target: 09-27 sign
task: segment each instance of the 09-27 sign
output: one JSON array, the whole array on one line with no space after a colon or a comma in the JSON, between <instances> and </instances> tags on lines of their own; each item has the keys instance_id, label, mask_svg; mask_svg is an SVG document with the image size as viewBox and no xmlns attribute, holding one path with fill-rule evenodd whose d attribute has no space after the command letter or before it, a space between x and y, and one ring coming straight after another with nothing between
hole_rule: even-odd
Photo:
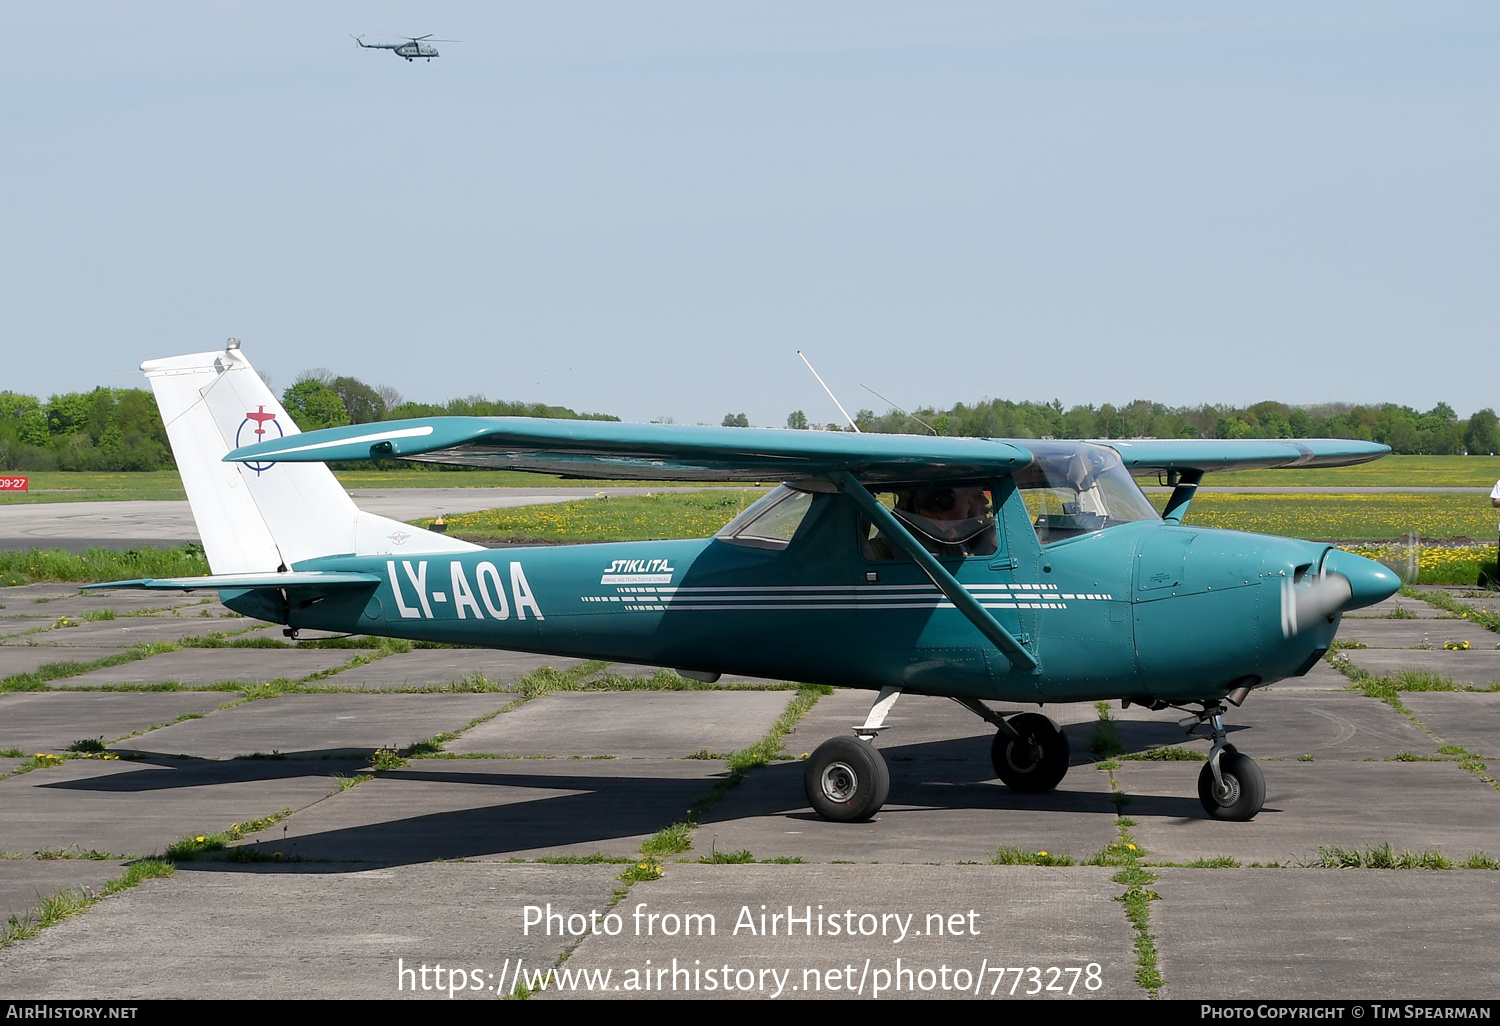
<instances>
[{"instance_id":1,"label":"09-27 sign","mask_svg":"<svg viewBox=\"0 0 1500 1026\"><path fill-rule=\"evenodd\" d=\"M28 491L29 487L29 479L25 476L0 476L0 491Z\"/></svg>"}]
</instances>

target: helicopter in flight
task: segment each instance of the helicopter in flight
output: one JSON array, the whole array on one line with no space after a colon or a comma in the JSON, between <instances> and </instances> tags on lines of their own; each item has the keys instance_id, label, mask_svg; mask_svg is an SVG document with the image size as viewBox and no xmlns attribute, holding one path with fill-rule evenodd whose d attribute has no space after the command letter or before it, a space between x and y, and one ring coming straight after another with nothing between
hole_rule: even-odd
<instances>
[{"instance_id":1,"label":"helicopter in flight","mask_svg":"<svg viewBox=\"0 0 1500 1026\"><path fill-rule=\"evenodd\" d=\"M430 60L441 55L429 42L461 42L457 40L434 40L432 33L419 37L404 37L406 41L399 43L387 43L365 44L361 36L354 36L357 44L362 48L391 50L409 62L419 58Z\"/></svg>"}]
</instances>

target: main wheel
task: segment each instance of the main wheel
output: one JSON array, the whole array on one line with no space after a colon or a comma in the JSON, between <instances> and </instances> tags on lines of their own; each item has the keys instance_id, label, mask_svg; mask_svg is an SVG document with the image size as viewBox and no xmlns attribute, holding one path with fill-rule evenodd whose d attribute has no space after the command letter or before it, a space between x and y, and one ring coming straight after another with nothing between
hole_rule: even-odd
<instances>
[{"instance_id":1,"label":"main wheel","mask_svg":"<svg viewBox=\"0 0 1500 1026\"><path fill-rule=\"evenodd\" d=\"M838 822L851 822L867 820L878 812L889 795L890 783L889 770L884 758L871 743L854 737L840 737L831 739L818 747L807 761L804 772L804 784L807 796L814 810L826 819Z\"/></svg>"},{"instance_id":2,"label":"main wheel","mask_svg":"<svg viewBox=\"0 0 1500 1026\"><path fill-rule=\"evenodd\" d=\"M1256 761L1226 746L1221 751L1219 762L1223 789L1216 788L1211 766L1205 765L1199 775L1198 786L1200 801L1211 818L1229 821L1247 821L1253 819L1263 806L1265 795L1264 777Z\"/></svg>"},{"instance_id":3,"label":"main wheel","mask_svg":"<svg viewBox=\"0 0 1500 1026\"><path fill-rule=\"evenodd\" d=\"M1055 788L1065 776L1070 764L1070 750L1067 738L1048 717L1035 713L1025 713L1008 719L1007 724L1020 735L1013 740L1003 732L997 733L992 744L992 763L999 778L1012 789L1024 792L1043 792Z\"/></svg>"}]
</instances>

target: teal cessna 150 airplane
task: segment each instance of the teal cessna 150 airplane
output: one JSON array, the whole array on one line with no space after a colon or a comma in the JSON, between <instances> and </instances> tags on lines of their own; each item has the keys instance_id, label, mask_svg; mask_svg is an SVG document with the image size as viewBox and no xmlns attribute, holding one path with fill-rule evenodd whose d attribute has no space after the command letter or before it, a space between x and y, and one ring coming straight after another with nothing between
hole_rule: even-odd
<instances>
[{"instance_id":1,"label":"teal cessna 150 airplane","mask_svg":"<svg viewBox=\"0 0 1500 1026\"><path fill-rule=\"evenodd\" d=\"M207 577L114 582L113 587L217 590L227 607L289 628L329 630L674 667L686 677L712 682L725 672L878 691L866 722L818 747L806 762L803 782L814 810L833 821L868 820L887 800L891 778L874 740L902 692L950 697L996 727L991 757L1000 780L1019 791L1054 789L1070 767L1068 739L1046 715L990 706L1111 700L1185 712L1184 729L1213 738L1199 781L1201 805L1215 819L1248 820L1262 808L1266 785L1257 763L1227 743L1223 716L1261 686L1306 673L1329 648L1343 612L1386 599L1400 583L1386 567L1323 544L1183 525L1202 474L1221 469L1340 466L1373 460L1389 451L1382 445L1344 440L1229 440L1037 441L675 426L510 418L444 417L362 424L301 434L233 341L229 349L145 363L213 573ZM360 511L323 462L396 459L624 480L785 481L709 539L488 549ZM1131 475L1164 475L1176 488L1159 515Z\"/></svg>"}]
</instances>

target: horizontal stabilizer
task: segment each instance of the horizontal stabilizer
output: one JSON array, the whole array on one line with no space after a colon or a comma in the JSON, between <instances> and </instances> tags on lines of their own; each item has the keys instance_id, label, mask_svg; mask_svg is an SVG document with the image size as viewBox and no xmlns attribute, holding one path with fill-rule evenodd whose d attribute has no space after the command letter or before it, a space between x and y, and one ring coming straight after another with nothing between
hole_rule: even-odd
<instances>
[{"instance_id":1,"label":"horizontal stabilizer","mask_svg":"<svg viewBox=\"0 0 1500 1026\"><path fill-rule=\"evenodd\" d=\"M229 574L191 577L156 579L147 578L87 585L82 590L110 588L189 591L203 589L239 589L347 586L378 585L382 579L376 575L354 572L305 572Z\"/></svg>"}]
</instances>

